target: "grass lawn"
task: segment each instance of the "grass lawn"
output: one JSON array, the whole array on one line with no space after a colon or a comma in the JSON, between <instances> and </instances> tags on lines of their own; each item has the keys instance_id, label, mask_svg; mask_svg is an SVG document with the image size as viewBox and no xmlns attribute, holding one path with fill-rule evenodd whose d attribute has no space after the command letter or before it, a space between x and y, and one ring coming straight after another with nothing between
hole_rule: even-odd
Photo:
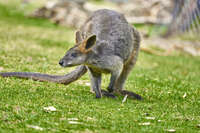
<instances>
[{"instance_id":1,"label":"grass lawn","mask_svg":"<svg viewBox=\"0 0 200 133\"><path fill-rule=\"evenodd\" d=\"M126 89L136 92L144 97L144 101L139 101L128 99L122 104L123 97L119 97L115 99L105 98L99 99L95 99L94 94L90 93L89 78L87 74L83 76L80 80L73 83L67 86L59 84L12 78L0 78L0 132L75 132L96 132L100 133L105 132L109 133L124 132L137 133L146 132L167 132L172 131L189 133L200 132L200 58L181 54L165 57L152 55L141 52L135 69L131 73L126 85ZM67 49L73 45L74 39L74 30L65 27L57 26L46 20L40 19L32 19L24 17L23 12L14 6L0 2L0 72L15 71L37 72L53 74L65 74L75 68L61 68L58 64L59 59L63 56ZM107 88L109 76L104 76L102 88ZM55 106L56 111L45 111L43 107Z\"/></svg>"}]
</instances>

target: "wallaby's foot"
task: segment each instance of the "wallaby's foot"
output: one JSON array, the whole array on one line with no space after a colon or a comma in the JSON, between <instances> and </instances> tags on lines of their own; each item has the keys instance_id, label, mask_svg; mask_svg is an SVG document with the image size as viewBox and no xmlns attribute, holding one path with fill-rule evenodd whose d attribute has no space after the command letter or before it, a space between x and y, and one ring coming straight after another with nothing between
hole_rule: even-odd
<instances>
[{"instance_id":1,"label":"wallaby's foot","mask_svg":"<svg viewBox=\"0 0 200 133\"><path fill-rule=\"evenodd\" d=\"M103 96L109 97L112 98L116 98L116 96L112 93L107 92L109 91L101 90L101 91Z\"/></svg>"},{"instance_id":2,"label":"wallaby's foot","mask_svg":"<svg viewBox=\"0 0 200 133\"><path fill-rule=\"evenodd\" d=\"M118 93L125 96L126 95L128 95L128 97L139 100L143 100L143 98L139 95L133 92L125 90L119 90Z\"/></svg>"},{"instance_id":3,"label":"wallaby's foot","mask_svg":"<svg viewBox=\"0 0 200 133\"><path fill-rule=\"evenodd\" d=\"M114 89L108 87L107 89L109 93L115 92L114 91Z\"/></svg>"},{"instance_id":4,"label":"wallaby's foot","mask_svg":"<svg viewBox=\"0 0 200 133\"><path fill-rule=\"evenodd\" d=\"M109 93L109 92L105 90L101 90L102 96L96 95L96 98L102 98L100 97L104 96L112 98L116 98L116 97L113 93ZM90 90L91 93L96 93L92 90Z\"/></svg>"},{"instance_id":5,"label":"wallaby's foot","mask_svg":"<svg viewBox=\"0 0 200 133\"><path fill-rule=\"evenodd\" d=\"M96 98L99 99L103 96L100 95L96 95Z\"/></svg>"},{"instance_id":6,"label":"wallaby's foot","mask_svg":"<svg viewBox=\"0 0 200 133\"><path fill-rule=\"evenodd\" d=\"M113 92L113 89L107 88L108 92L111 93Z\"/></svg>"}]
</instances>

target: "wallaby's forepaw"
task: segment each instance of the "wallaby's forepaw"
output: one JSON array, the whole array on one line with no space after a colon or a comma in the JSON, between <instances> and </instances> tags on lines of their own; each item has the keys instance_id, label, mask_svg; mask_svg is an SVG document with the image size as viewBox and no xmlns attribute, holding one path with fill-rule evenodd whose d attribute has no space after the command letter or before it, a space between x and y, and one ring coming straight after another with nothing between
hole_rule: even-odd
<instances>
[{"instance_id":1,"label":"wallaby's forepaw","mask_svg":"<svg viewBox=\"0 0 200 133\"><path fill-rule=\"evenodd\" d=\"M103 96L109 97L112 98L116 98L116 96L112 93L107 92L109 91L101 90L101 91Z\"/></svg>"},{"instance_id":2,"label":"wallaby's forepaw","mask_svg":"<svg viewBox=\"0 0 200 133\"><path fill-rule=\"evenodd\" d=\"M139 100L143 100L143 98L139 95L133 92L125 90L121 90L120 89L119 94L126 96L124 95L128 95L128 97Z\"/></svg>"}]
</instances>

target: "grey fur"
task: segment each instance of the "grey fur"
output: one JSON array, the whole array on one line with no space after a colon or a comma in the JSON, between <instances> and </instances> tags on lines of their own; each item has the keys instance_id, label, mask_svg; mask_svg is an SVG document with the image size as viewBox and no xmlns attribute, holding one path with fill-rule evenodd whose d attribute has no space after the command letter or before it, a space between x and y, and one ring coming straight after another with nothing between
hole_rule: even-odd
<instances>
[{"instance_id":1,"label":"grey fur","mask_svg":"<svg viewBox=\"0 0 200 133\"><path fill-rule=\"evenodd\" d=\"M43 74L38 73L22 72L6 72L0 73L0 76L5 77L15 77L31 79L41 81L47 81L65 84L68 84L78 79L89 70L91 81L91 87L95 92L98 99L103 95L111 97L115 97L111 92L118 92L123 95L128 95L133 98L141 100L141 96L129 91L123 90L125 82L137 59L140 43L140 36L136 29L135 29L130 25L128 23L123 15L111 10L103 9L95 12L93 14L85 23L81 28L80 31L76 32L76 45L67 51L66 55L60 60L59 64L65 67L78 66L75 70L68 74L62 76ZM104 90L101 90L101 81L102 73L111 73L110 83L108 87L108 92ZM81 52L79 46L86 40L85 47L84 46Z\"/></svg>"},{"instance_id":2,"label":"grey fur","mask_svg":"<svg viewBox=\"0 0 200 133\"><path fill-rule=\"evenodd\" d=\"M141 100L141 97L134 93L123 90L124 85L128 75L131 70L136 62L138 53L139 52L140 36L138 32L130 25L128 23L123 15L111 10L103 9L97 11L89 18L81 29L81 32L88 35L96 35L96 41L91 50L85 53L79 51L78 48L81 44L76 45L68 51L65 56L61 59L60 64L64 67L72 66L81 64L86 65L90 73L91 82L91 86L93 90L94 90L96 94L96 98L101 98L102 94L101 93L101 73L111 73L110 83L108 87L108 91L112 93L113 92L120 92L125 95L127 94ZM86 44L85 49L88 45L92 45L87 41L90 37L86 39ZM76 52L76 56L71 56Z\"/></svg>"}]
</instances>

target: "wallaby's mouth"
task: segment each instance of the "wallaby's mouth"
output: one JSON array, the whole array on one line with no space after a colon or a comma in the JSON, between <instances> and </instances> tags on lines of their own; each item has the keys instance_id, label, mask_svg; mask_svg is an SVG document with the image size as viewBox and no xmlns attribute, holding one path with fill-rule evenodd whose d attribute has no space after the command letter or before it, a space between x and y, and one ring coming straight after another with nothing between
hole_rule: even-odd
<instances>
[{"instance_id":1,"label":"wallaby's mouth","mask_svg":"<svg viewBox=\"0 0 200 133\"><path fill-rule=\"evenodd\" d=\"M59 62L60 66L63 66L64 62L65 61L61 60Z\"/></svg>"},{"instance_id":2,"label":"wallaby's mouth","mask_svg":"<svg viewBox=\"0 0 200 133\"><path fill-rule=\"evenodd\" d=\"M70 63L66 63L62 60L59 61L60 66L65 67L70 67L74 66L74 65Z\"/></svg>"},{"instance_id":3,"label":"wallaby's mouth","mask_svg":"<svg viewBox=\"0 0 200 133\"><path fill-rule=\"evenodd\" d=\"M67 64L63 63L65 64L61 66L64 67L72 67L76 65L71 64Z\"/></svg>"}]
</instances>

